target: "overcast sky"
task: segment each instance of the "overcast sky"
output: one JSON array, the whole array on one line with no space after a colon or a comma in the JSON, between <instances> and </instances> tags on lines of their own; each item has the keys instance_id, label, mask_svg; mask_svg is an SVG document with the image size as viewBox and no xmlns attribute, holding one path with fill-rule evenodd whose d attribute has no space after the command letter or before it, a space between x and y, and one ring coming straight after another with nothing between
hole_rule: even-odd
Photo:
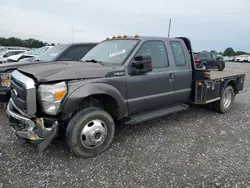
<instances>
[{"instance_id":1,"label":"overcast sky","mask_svg":"<svg viewBox=\"0 0 250 188\"><path fill-rule=\"evenodd\" d=\"M133 35L137 33L141 35L156 36L167 36L168 30L168 23L170 16L172 19L171 36L185 36L191 38L194 50L213 50L222 51L227 47L231 46L237 50L244 50L250 52L250 0L154 0L152 1L140 0L44 0L40 1L28 0L0 0L0 37L9 37L13 36L23 38L31 37L49 42L62 43L67 43L72 41L72 25L75 30L73 38L75 42L96 41L100 41L109 36L122 34Z\"/></svg>"}]
</instances>

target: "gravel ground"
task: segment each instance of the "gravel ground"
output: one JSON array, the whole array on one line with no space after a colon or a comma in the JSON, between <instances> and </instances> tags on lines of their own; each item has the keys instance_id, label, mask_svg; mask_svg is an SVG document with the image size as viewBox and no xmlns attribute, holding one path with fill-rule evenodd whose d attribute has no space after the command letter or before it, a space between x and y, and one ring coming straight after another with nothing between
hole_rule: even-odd
<instances>
[{"instance_id":1,"label":"gravel ground","mask_svg":"<svg viewBox=\"0 0 250 188\"><path fill-rule=\"evenodd\" d=\"M223 115L197 107L191 107L188 111L168 116L163 118L132 126L121 126L117 128L114 141L109 150L94 158L85 159L76 157L68 151L66 144L63 140L56 140L51 145L44 153L38 155L32 145L19 143L9 127L6 124L6 118L4 109L0 108L0 188L11 187L17 188L24 187L145 187L245 187L250 187L250 116L250 91L248 91L237 96L234 108L227 114ZM227 63L228 69L243 69L247 74L245 84L245 88L250 90L250 68L250 64L243 64Z\"/></svg>"}]
</instances>

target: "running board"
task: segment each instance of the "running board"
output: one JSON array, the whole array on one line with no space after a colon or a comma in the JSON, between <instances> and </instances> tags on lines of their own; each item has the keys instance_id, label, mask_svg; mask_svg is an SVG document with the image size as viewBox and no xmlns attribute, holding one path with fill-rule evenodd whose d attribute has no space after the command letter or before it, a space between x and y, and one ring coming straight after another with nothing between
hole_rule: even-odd
<instances>
[{"instance_id":1,"label":"running board","mask_svg":"<svg viewBox=\"0 0 250 188\"><path fill-rule=\"evenodd\" d=\"M189 106L186 104L180 104L182 105L173 106L165 108L163 108L148 112L136 115L130 116L129 119L123 121L123 123L128 125L140 123L149 120L154 119L165 116L169 114L175 113L178 112L187 110Z\"/></svg>"}]
</instances>

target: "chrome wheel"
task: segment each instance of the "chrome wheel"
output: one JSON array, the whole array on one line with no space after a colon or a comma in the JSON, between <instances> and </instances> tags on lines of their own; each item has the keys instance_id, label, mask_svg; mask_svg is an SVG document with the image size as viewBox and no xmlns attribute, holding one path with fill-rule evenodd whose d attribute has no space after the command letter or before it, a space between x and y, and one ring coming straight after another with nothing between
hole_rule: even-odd
<instances>
[{"instance_id":1,"label":"chrome wheel","mask_svg":"<svg viewBox=\"0 0 250 188\"><path fill-rule=\"evenodd\" d=\"M82 131L81 134L81 142L84 147L91 149L95 148L101 145L104 141L107 135L107 128L104 122L100 120L92 120L84 126Z\"/></svg>"},{"instance_id":2,"label":"chrome wheel","mask_svg":"<svg viewBox=\"0 0 250 188\"><path fill-rule=\"evenodd\" d=\"M232 99L232 95L230 91L228 90L227 89L224 93L222 101L223 105L224 108L228 108L230 106Z\"/></svg>"}]
</instances>

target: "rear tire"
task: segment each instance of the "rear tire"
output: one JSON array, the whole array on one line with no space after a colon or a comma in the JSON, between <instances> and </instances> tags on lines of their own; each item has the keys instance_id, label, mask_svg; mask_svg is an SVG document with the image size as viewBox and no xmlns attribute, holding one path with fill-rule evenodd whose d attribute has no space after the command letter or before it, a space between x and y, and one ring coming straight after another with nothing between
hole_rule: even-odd
<instances>
[{"instance_id":1,"label":"rear tire","mask_svg":"<svg viewBox=\"0 0 250 188\"><path fill-rule=\"evenodd\" d=\"M230 110L234 103L235 96L234 89L233 90L232 86L227 86L224 90L221 96L221 99L220 100L213 103L213 108L220 113L226 113Z\"/></svg>"},{"instance_id":2,"label":"rear tire","mask_svg":"<svg viewBox=\"0 0 250 188\"><path fill-rule=\"evenodd\" d=\"M110 145L113 139L115 130L115 125L112 117L105 111L99 108L93 107L89 107L82 110L75 115L70 121L67 127L66 134L66 140L69 147L71 151L78 156L83 157L92 157L97 155L101 153L107 149Z\"/></svg>"},{"instance_id":3,"label":"rear tire","mask_svg":"<svg viewBox=\"0 0 250 188\"><path fill-rule=\"evenodd\" d=\"M223 71L225 67L222 63L219 63L218 65L218 69L219 71Z\"/></svg>"}]
</instances>

